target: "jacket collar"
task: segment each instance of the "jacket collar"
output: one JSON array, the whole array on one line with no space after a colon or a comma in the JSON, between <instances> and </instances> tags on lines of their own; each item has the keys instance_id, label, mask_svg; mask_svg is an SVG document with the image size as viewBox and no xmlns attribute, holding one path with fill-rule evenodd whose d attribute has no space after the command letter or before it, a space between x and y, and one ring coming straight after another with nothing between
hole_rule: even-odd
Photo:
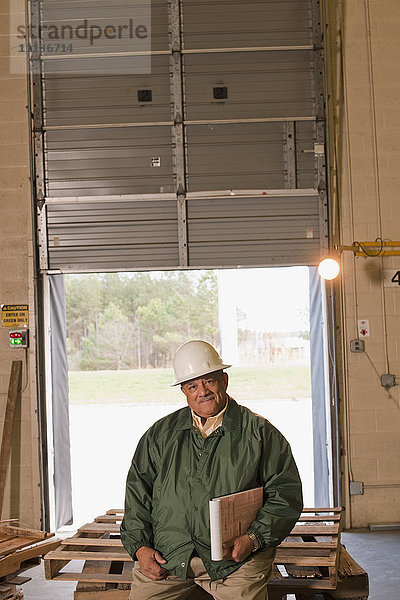
<instances>
[{"instance_id":1,"label":"jacket collar","mask_svg":"<svg viewBox=\"0 0 400 600\"><path fill-rule=\"evenodd\" d=\"M236 401L232 398L228 396L229 400L227 408L224 417L221 428L224 430L228 430L234 432L240 433L242 429L242 421L240 408Z\"/></svg>"},{"instance_id":2,"label":"jacket collar","mask_svg":"<svg viewBox=\"0 0 400 600\"><path fill-rule=\"evenodd\" d=\"M228 396L228 403L222 424L221 429L241 433L241 412L239 406L234 399ZM177 420L175 426L175 430L180 430L191 429L193 426L193 422L191 410L188 406L178 411Z\"/></svg>"}]
</instances>

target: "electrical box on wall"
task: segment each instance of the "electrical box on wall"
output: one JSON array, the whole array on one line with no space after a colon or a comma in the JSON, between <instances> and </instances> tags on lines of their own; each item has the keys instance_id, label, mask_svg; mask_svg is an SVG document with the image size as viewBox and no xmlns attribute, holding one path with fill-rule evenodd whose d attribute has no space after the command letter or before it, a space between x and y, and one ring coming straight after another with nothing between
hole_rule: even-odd
<instances>
[{"instance_id":1,"label":"electrical box on wall","mask_svg":"<svg viewBox=\"0 0 400 600\"><path fill-rule=\"evenodd\" d=\"M395 375L391 374L382 374L381 377L381 383L382 387L389 388L394 387L396 384L396 379Z\"/></svg>"},{"instance_id":2,"label":"electrical box on wall","mask_svg":"<svg viewBox=\"0 0 400 600\"><path fill-rule=\"evenodd\" d=\"M364 340L355 339L350 341L350 348L351 352L358 353L364 352L365 350L365 344Z\"/></svg>"},{"instance_id":3,"label":"electrical box on wall","mask_svg":"<svg viewBox=\"0 0 400 600\"><path fill-rule=\"evenodd\" d=\"M21 329L17 330L13 330L9 331L9 346L13 348L28 348L29 344L29 329Z\"/></svg>"},{"instance_id":4,"label":"electrical box on wall","mask_svg":"<svg viewBox=\"0 0 400 600\"><path fill-rule=\"evenodd\" d=\"M350 495L363 495L364 493L364 489L363 482L355 481L350 481Z\"/></svg>"}]
</instances>

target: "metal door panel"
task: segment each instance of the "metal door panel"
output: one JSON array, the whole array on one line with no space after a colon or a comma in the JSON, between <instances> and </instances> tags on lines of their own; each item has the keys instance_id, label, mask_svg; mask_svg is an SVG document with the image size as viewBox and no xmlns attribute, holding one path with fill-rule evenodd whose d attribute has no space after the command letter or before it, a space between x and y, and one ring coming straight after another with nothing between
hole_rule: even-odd
<instances>
[{"instance_id":1,"label":"metal door panel","mask_svg":"<svg viewBox=\"0 0 400 600\"><path fill-rule=\"evenodd\" d=\"M57 197L64 196L146 193L165 193L174 191L174 184L172 162L171 129L167 127L134 127L130 128L113 128L69 131L65 130L47 131L47 149L48 195ZM153 158L160 158L160 167L151 167Z\"/></svg>"},{"instance_id":2,"label":"metal door panel","mask_svg":"<svg viewBox=\"0 0 400 600\"><path fill-rule=\"evenodd\" d=\"M108 156L106 164L102 165L103 161L100 157L95 156L91 159L67 159L63 160L58 156L52 163L53 168L49 168L49 174L56 178L61 171L66 173L67 178L80 177L84 171L85 178L102 178L100 174L107 175L104 171L105 166L112 171L113 177L118 178L126 176L130 173L130 177L137 177L139 170L141 175L145 175L149 172L151 168L147 157L143 156L136 150L131 156L120 157L116 156L115 158ZM171 163L164 159L164 166L157 169L157 177L167 177L171 169Z\"/></svg>"},{"instance_id":3,"label":"metal door panel","mask_svg":"<svg viewBox=\"0 0 400 600\"><path fill-rule=\"evenodd\" d=\"M92 224L119 223L125 227L125 223L148 221L152 216L153 220L157 217L161 221L176 221L176 208L174 200L162 200L155 200L132 201L120 202L75 202L71 201L62 203L56 202L49 204L48 213L48 221L51 226L63 226L67 227L68 223L75 224L83 224L88 223Z\"/></svg>"},{"instance_id":4,"label":"metal door panel","mask_svg":"<svg viewBox=\"0 0 400 600\"><path fill-rule=\"evenodd\" d=\"M218 197L214 198L188 199L188 221L195 220L199 221L202 219L208 220L211 216L215 219L226 219L228 214L230 218L236 218L238 221L251 215L255 215L259 218L265 218L289 216L294 215L307 217L311 215L318 215L318 203L319 199L317 195L311 196L293 196L293 197L265 195L261 197L241 197L237 200L232 196L225 198Z\"/></svg>"},{"instance_id":5,"label":"metal door panel","mask_svg":"<svg viewBox=\"0 0 400 600\"><path fill-rule=\"evenodd\" d=\"M122 194L120 195L130 194L132 189L140 189L143 194L164 193L159 190L170 192L174 187L173 183L166 185L163 178L158 179L154 177L150 181L145 178L138 177L137 179L127 177L124 179L104 178L102 179L92 180L76 179L64 180L60 182L49 183L48 190L50 197L67 197L72 196L76 197L83 196L100 196Z\"/></svg>"},{"instance_id":6,"label":"metal door panel","mask_svg":"<svg viewBox=\"0 0 400 600\"><path fill-rule=\"evenodd\" d=\"M79 269L78 264L85 264L87 269L96 269L100 263L110 268L118 261L126 267L133 268L141 268L146 258L150 261L150 266L159 266L166 257L170 257L172 267L177 264L178 258L176 202L172 200L90 203L71 202L62 204L52 203L48 205L49 245L50 268L58 267L64 269Z\"/></svg>"},{"instance_id":7,"label":"metal door panel","mask_svg":"<svg viewBox=\"0 0 400 600\"><path fill-rule=\"evenodd\" d=\"M104 28L108 24L115 25L128 23L130 18L134 15L134 26L141 21L146 22L150 12L151 20L151 27L150 38L152 51L168 50L169 46L168 39L168 16L167 3L163 1L150 0L140 3L129 0L118 0L118 3L113 3L108 0L100 0L95 2L81 1L68 2L53 0L42 0L42 25L53 25L59 27L64 24L71 24L77 26L87 19L89 24L94 23ZM110 46L109 42L102 44L100 40L96 40L96 45L92 46L76 36L71 41L65 36L65 43L72 41L75 53L83 49L85 53L107 51ZM126 29L122 29L121 34L113 43L113 51L130 51L132 45ZM42 28L42 40L45 44L53 42L50 29ZM47 50L44 54L52 54Z\"/></svg>"},{"instance_id":8,"label":"metal door panel","mask_svg":"<svg viewBox=\"0 0 400 600\"><path fill-rule=\"evenodd\" d=\"M46 77L53 75L64 76L78 75L86 78L87 76L96 77L102 73L109 75L109 74L132 76L137 75L141 76L149 74L151 70L151 59L150 55L136 56L99 56L87 57L69 58L62 55L58 58L45 60L43 63L43 70Z\"/></svg>"},{"instance_id":9,"label":"metal door panel","mask_svg":"<svg viewBox=\"0 0 400 600\"><path fill-rule=\"evenodd\" d=\"M120 147L96 148L91 147L79 150L79 164L76 160L76 149L66 149L54 150L53 163L53 168L58 167L63 163L66 170L76 168L76 164L89 168L94 165L97 166L99 161L114 161L116 169L122 166L131 166L133 161L137 162L142 161L142 167L148 167L148 160L143 155L143 149L135 147ZM151 152L152 148L150 146L148 152Z\"/></svg>"},{"instance_id":10,"label":"metal door panel","mask_svg":"<svg viewBox=\"0 0 400 600\"><path fill-rule=\"evenodd\" d=\"M151 239L157 240L157 244L171 243L175 243L177 234L176 219L175 222L168 223L167 221L160 223L148 221L130 226L117 224L113 227L104 227L100 225L96 225L96 230L92 227L72 226L69 222L67 228L53 226L49 238L49 247L61 247L63 248L79 246L80 248L87 246L91 247L99 245L100 241L102 246L113 245L117 242L121 245L132 245L133 240L135 244L142 244Z\"/></svg>"},{"instance_id":11,"label":"metal door panel","mask_svg":"<svg viewBox=\"0 0 400 600\"><path fill-rule=\"evenodd\" d=\"M171 128L158 126L150 127L110 127L112 126L89 129L57 129L47 131L46 136L48 147L54 150L96 148L100 149L117 148L145 148L147 153L148 147L170 147L172 137L171 132Z\"/></svg>"},{"instance_id":12,"label":"metal door panel","mask_svg":"<svg viewBox=\"0 0 400 600\"><path fill-rule=\"evenodd\" d=\"M308 2L292 0L266 1L259 2L246 0L246 2L231 0L222 1L206 0L183 0L183 22L184 44L185 48L213 48L279 45L303 45L311 42L311 16Z\"/></svg>"},{"instance_id":13,"label":"metal door panel","mask_svg":"<svg viewBox=\"0 0 400 600\"><path fill-rule=\"evenodd\" d=\"M287 52L280 56L276 53L245 53L190 55L185 56L185 115L188 120L229 119L264 117L281 117L288 116L297 117L312 116L313 112L311 69L312 63L312 53L308 51L303 53ZM227 87L227 98L223 100L213 99L213 87Z\"/></svg>"},{"instance_id":14,"label":"metal door panel","mask_svg":"<svg viewBox=\"0 0 400 600\"><path fill-rule=\"evenodd\" d=\"M47 77L46 90L46 126L55 126L112 123L139 123L155 121L171 121L170 101L169 58L165 56L153 57L152 66L154 70L151 75L97 76L91 77L57 76L53 75ZM152 90L152 102L140 102L138 95L139 90Z\"/></svg>"},{"instance_id":15,"label":"metal door panel","mask_svg":"<svg viewBox=\"0 0 400 600\"><path fill-rule=\"evenodd\" d=\"M188 200L188 229L189 259L192 266L206 265L209 259L212 265L234 264L240 254L243 265L272 264L282 261L282 265L291 256L294 264L301 264L301 257L306 255L311 264L315 264L320 242L319 196L315 193L311 195L244 197L234 197L194 198ZM296 262L299 257L300 263Z\"/></svg>"},{"instance_id":16,"label":"metal door panel","mask_svg":"<svg viewBox=\"0 0 400 600\"><path fill-rule=\"evenodd\" d=\"M253 52L237 51L205 52L201 51L194 53L190 53L184 54L185 74L189 73L200 74L209 73L218 74L232 71L246 73L250 70L253 73L265 73L283 77L288 80L292 78L298 80L306 75L311 78L310 74L306 72L310 69L312 55L312 48L303 50L267 51L258 50Z\"/></svg>"},{"instance_id":17,"label":"metal door panel","mask_svg":"<svg viewBox=\"0 0 400 600\"><path fill-rule=\"evenodd\" d=\"M275 173L270 173L267 178L263 173L251 173L246 177L242 174L218 174L213 179L213 190L226 190L233 189L238 190L242 188L245 180L250 181L257 188L274 189L278 189L282 187L283 174ZM206 183L209 179L209 175L205 174L200 174L202 175L192 176L189 180L189 189L196 191L205 189Z\"/></svg>"},{"instance_id":18,"label":"metal door panel","mask_svg":"<svg viewBox=\"0 0 400 600\"><path fill-rule=\"evenodd\" d=\"M212 243L213 240L224 241L231 241L233 240L243 242L247 240L254 241L261 240L265 241L276 240L284 240L288 241L297 240L307 240L307 231L313 231L313 237L318 237L319 229L319 216L318 214L313 217L309 217L306 221L295 216L285 217L286 218L273 217L264 221L256 217L241 218L239 223L237 219L227 218L219 220L203 219L198 222L189 222L189 243L200 242Z\"/></svg>"},{"instance_id":19,"label":"metal door panel","mask_svg":"<svg viewBox=\"0 0 400 600\"><path fill-rule=\"evenodd\" d=\"M283 125L279 123L258 124L247 124L200 126L188 126L186 131L187 137L187 159L188 191L231 189L253 189L260 188L279 189L285 187L283 135ZM268 132L273 133L270 140Z\"/></svg>"},{"instance_id":20,"label":"metal door panel","mask_svg":"<svg viewBox=\"0 0 400 600\"><path fill-rule=\"evenodd\" d=\"M136 14L141 14L141 11L147 10L147 2L140 3L129 0L120 0L116 3L110 3L109 0L75 0L73 2L66 0L42 0L42 6L43 24L56 22L57 20L70 22L95 19L100 22L103 19L109 20L116 16L129 16L133 6L135 7Z\"/></svg>"},{"instance_id":21,"label":"metal door panel","mask_svg":"<svg viewBox=\"0 0 400 600\"><path fill-rule=\"evenodd\" d=\"M290 250L286 242L255 243L250 241L243 243L230 243L224 242L220 244L214 243L205 245L197 244L191 244L189 251L189 259L192 266L198 268L220 267L254 266L276 265L283 266L304 265L305 260L308 265L317 265L320 259L320 245L318 240L307 240L290 246Z\"/></svg>"},{"instance_id":22,"label":"metal door panel","mask_svg":"<svg viewBox=\"0 0 400 600\"><path fill-rule=\"evenodd\" d=\"M146 270L153 269L173 268L178 262L178 248L177 244L170 245L166 244L162 244L159 246L149 244L142 246L124 246L122 254L120 246L112 247L109 246L105 247L101 246L95 247L89 252L83 253L79 247L65 253L61 250L49 249L49 269L58 269L64 272L87 272L94 271L99 272L129 270L138 270L142 269Z\"/></svg>"}]
</instances>

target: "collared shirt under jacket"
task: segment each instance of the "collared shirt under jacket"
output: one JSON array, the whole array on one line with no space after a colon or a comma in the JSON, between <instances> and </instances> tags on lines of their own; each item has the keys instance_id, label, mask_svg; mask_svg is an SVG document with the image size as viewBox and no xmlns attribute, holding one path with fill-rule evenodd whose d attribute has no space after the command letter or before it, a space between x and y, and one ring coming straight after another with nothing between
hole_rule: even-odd
<instances>
[{"instance_id":1,"label":"collared shirt under jacket","mask_svg":"<svg viewBox=\"0 0 400 600\"><path fill-rule=\"evenodd\" d=\"M292 529L302 509L301 481L288 443L281 433L266 420L230 399L221 427L205 439L194 425L189 406L181 409L157 421L142 437L137 447L127 479L124 518L121 525L121 537L123 545L131 556L143 545L157 549L167 561L163 567L178 577L185 578L191 554L196 549L212 580L225 577L244 564L231 561L210 561L209 500L215 497L262 486L264 487L264 504L249 529L255 533L262 547L278 545Z\"/></svg>"}]
</instances>

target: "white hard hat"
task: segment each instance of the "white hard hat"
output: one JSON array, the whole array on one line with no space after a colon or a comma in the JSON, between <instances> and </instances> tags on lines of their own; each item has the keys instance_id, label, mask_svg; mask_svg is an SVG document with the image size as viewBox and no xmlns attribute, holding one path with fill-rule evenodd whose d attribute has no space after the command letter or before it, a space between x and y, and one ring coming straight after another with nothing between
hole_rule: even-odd
<instances>
[{"instance_id":1,"label":"white hard hat","mask_svg":"<svg viewBox=\"0 0 400 600\"><path fill-rule=\"evenodd\" d=\"M205 341L201 340L192 340L185 343L178 348L173 359L173 365L175 377L175 381L171 385L173 386L204 375L230 367L231 365L227 364L223 364L222 359L212 345Z\"/></svg>"}]
</instances>

